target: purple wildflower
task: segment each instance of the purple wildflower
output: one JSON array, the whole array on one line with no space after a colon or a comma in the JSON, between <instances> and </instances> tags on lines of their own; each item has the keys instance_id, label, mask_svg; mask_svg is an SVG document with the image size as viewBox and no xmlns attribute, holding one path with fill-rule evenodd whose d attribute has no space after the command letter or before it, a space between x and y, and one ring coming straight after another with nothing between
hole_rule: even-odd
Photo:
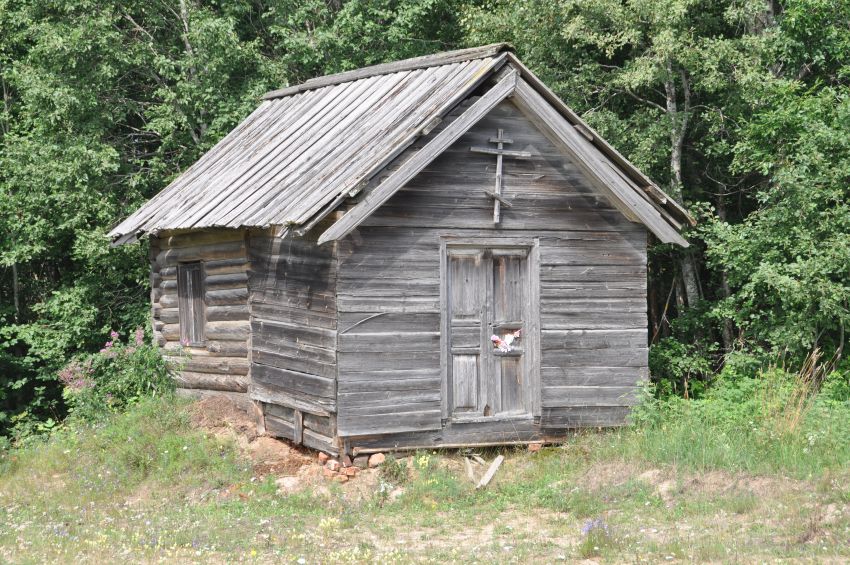
<instances>
[{"instance_id":1,"label":"purple wildflower","mask_svg":"<svg viewBox=\"0 0 850 565\"><path fill-rule=\"evenodd\" d=\"M113 342L119 338L119 333L114 330L113 329L110 333L110 337Z\"/></svg>"},{"instance_id":2,"label":"purple wildflower","mask_svg":"<svg viewBox=\"0 0 850 565\"><path fill-rule=\"evenodd\" d=\"M59 380L69 389L77 391L93 387L94 385L93 381L89 378L93 371L90 360L85 362L72 361L61 370L58 374Z\"/></svg>"},{"instance_id":3,"label":"purple wildflower","mask_svg":"<svg viewBox=\"0 0 850 565\"><path fill-rule=\"evenodd\" d=\"M581 530L582 534L586 536L596 533L607 534L609 533L607 524L600 518L596 518L598 519L587 520Z\"/></svg>"},{"instance_id":4,"label":"purple wildflower","mask_svg":"<svg viewBox=\"0 0 850 565\"><path fill-rule=\"evenodd\" d=\"M142 346L144 343L144 331L142 327L138 327L135 331L135 335L134 340L136 346Z\"/></svg>"}]
</instances>

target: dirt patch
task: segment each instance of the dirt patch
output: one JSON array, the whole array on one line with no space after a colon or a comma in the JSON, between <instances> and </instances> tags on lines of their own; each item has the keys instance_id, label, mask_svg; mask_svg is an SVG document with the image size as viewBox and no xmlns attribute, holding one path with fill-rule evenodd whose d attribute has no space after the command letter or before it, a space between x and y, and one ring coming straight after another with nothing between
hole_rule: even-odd
<instances>
[{"instance_id":1,"label":"dirt patch","mask_svg":"<svg viewBox=\"0 0 850 565\"><path fill-rule=\"evenodd\" d=\"M769 476L754 476L743 473L733 473L726 471L686 472L673 467L647 469L626 461L607 461L590 465L579 482L591 492L622 485L631 480L637 480L653 488L656 494L669 505L680 495L685 493L712 496L751 495L759 499L771 498L781 494L792 494L799 493L809 488L806 482L783 477Z\"/></svg>"},{"instance_id":2,"label":"dirt patch","mask_svg":"<svg viewBox=\"0 0 850 565\"><path fill-rule=\"evenodd\" d=\"M256 477L297 475L303 467L313 467L321 469L315 459L315 452L293 445L287 441L265 436L257 436L255 420L226 397L209 397L192 404L189 408L192 426L212 434L235 442L241 454L251 462Z\"/></svg>"},{"instance_id":3,"label":"dirt patch","mask_svg":"<svg viewBox=\"0 0 850 565\"><path fill-rule=\"evenodd\" d=\"M188 409L193 427L215 436L235 443L241 456L251 462L253 474L258 478L275 477L282 493L289 494L308 489L318 496L330 496L332 482L323 475L323 466L317 458L318 452L311 449L295 445L284 439L258 435L254 419L226 397L211 396L193 403ZM367 469L359 472L355 478L337 486L347 500L357 501L372 497L378 488L380 480L378 469Z\"/></svg>"},{"instance_id":4,"label":"dirt patch","mask_svg":"<svg viewBox=\"0 0 850 565\"><path fill-rule=\"evenodd\" d=\"M633 464L622 461L612 461L608 462L595 463L588 468L580 482L583 487L591 491L596 491L601 489L624 484L630 480L641 477L639 467Z\"/></svg>"},{"instance_id":5,"label":"dirt patch","mask_svg":"<svg viewBox=\"0 0 850 565\"><path fill-rule=\"evenodd\" d=\"M221 396L208 396L188 406L191 424L195 428L211 432L216 435L222 435L235 434L250 442L257 437L255 421L244 411L228 398Z\"/></svg>"}]
</instances>

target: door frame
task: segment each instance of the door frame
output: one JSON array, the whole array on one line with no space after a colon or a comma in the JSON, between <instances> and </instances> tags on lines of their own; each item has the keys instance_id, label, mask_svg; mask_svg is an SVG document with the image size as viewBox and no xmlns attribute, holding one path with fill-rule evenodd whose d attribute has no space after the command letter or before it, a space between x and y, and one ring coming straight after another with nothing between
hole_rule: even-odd
<instances>
[{"instance_id":1,"label":"door frame","mask_svg":"<svg viewBox=\"0 0 850 565\"><path fill-rule=\"evenodd\" d=\"M529 287L525 297L525 311L529 313L523 335L524 354L527 358L528 369L526 393L526 402L529 409L528 415L523 415L521 419L539 419L541 414L540 349L540 246L538 237L522 236L496 236L476 237L444 235L439 237L440 243L440 355L441 381L441 416L443 425L506 420L517 419L517 416L489 416L473 420L464 420L452 421L452 417L449 399L449 367L450 360L448 339L450 331L448 288L448 253L450 248L464 247L485 249L490 248L521 248L527 250L527 261L529 277Z\"/></svg>"}]
</instances>

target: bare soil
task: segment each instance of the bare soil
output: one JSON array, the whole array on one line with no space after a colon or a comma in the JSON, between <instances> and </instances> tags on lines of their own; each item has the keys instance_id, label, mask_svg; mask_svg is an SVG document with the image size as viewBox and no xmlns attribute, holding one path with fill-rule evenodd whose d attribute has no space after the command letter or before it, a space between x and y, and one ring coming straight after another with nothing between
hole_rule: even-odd
<instances>
[{"instance_id":1,"label":"bare soil","mask_svg":"<svg viewBox=\"0 0 850 565\"><path fill-rule=\"evenodd\" d=\"M331 483L323 474L317 451L293 444L285 439L258 435L254 419L226 397L207 397L189 406L192 426L222 439L233 441L241 454L251 463L254 476L260 479L271 477L278 479L285 477L295 477L298 481L287 491L296 492L309 487L318 494L329 492L328 487ZM378 478L376 469L361 470L356 477L340 485L346 499L358 500L371 496L377 487Z\"/></svg>"}]
</instances>

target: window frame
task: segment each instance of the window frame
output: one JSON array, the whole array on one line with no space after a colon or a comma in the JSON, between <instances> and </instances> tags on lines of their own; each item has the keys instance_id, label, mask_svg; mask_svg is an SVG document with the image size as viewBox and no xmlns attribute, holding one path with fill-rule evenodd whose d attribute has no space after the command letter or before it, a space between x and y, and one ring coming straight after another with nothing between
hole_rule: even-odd
<instances>
[{"instance_id":1,"label":"window frame","mask_svg":"<svg viewBox=\"0 0 850 565\"><path fill-rule=\"evenodd\" d=\"M206 276L205 267L202 260L179 262L177 268L178 320L181 345L191 347L202 347L206 345L206 304L205 300L206 290L205 280ZM193 271L198 273L197 279L199 283L198 292L189 295L192 289L191 282Z\"/></svg>"}]
</instances>

